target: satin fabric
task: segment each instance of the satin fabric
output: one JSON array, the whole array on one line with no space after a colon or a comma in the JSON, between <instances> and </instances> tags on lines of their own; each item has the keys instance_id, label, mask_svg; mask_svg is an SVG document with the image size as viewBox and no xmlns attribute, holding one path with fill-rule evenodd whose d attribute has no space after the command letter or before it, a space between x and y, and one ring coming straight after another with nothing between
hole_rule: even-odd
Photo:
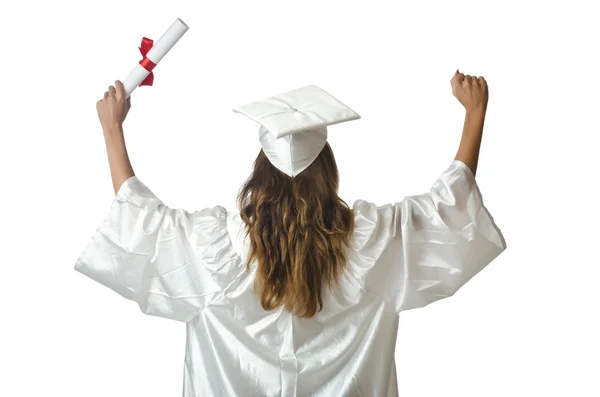
<instances>
[{"instance_id":1,"label":"satin fabric","mask_svg":"<svg viewBox=\"0 0 600 397\"><path fill-rule=\"evenodd\" d=\"M256 266L247 274L245 266L248 245L243 236L239 214L218 206L191 212L167 207L134 175L121 186L108 214L76 261L75 269L138 304L143 313L185 322L187 331L183 396L239 396L398 397L394 354L400 311L422 307L452 295L507 248L505 240L482 201L482 197L471 170L462 162L454 160L425 194L406 197L397 203L380 206L359 199L353 204L356 226L346 268L337 287L330 291L325 287L324 308L311 319L298 318L281 308L267 312L261 308L259 297L252 291Z\"/></svg>"}]
</instances>

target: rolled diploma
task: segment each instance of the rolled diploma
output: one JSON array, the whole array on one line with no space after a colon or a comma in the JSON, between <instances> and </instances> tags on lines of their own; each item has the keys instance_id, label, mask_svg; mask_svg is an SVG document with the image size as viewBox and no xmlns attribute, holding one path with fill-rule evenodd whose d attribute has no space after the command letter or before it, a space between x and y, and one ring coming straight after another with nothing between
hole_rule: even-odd
<instances>
[{"instance_id":1,"label":"rolled diploma","mask_svg":"<svg viewBox=\"0 0 600 397\"><path fill-rule=\"evenodd\" d=\"M157 65L162 59L174 46L189 28L179 17L164 34L156 41L145 56ZM124 87L125 89L126 97L129 97L133 92L150 73L138 63L138 64L130 73L123 82Z\"/></svg>"}]
</instances>

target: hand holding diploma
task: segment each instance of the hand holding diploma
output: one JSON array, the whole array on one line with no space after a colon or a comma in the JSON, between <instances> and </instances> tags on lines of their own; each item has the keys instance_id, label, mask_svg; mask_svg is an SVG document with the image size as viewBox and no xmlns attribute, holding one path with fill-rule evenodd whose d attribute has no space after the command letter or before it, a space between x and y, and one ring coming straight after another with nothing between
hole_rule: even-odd
<instances>
[{"instance_id":1,"label":"hand holding diploma","mask_svg":"<svg viewBox=\"0 0 600 397\"><path fill-rule=\"evenodd\" d=\"M143 58L127 77L124 82L118 81L106 91L102 100L98 101L97 106L98 115L104 131L117 128L120 129L130 107L130 102L129 97L136 88L141 85L153 85L153 77L152 70L179 40L189 28L179 17L156 43L144 36L140 49Z\"/></svg>"},{"instance_id":2,"label":"hand holding diploma","mask_svg":"<svg viewBox=\"0 0 600 397\"><path fill-rule=\"evenodd\" d=\"M116 81L114 87L112 84L105 93L103 99L97 102L97 108L98 116L104 132L116 130L120 130L131 106L131 101L130 97L126 98L124 86L121 81Z\"/></svg>"},{"instance_id":3,"label":"hand holding diploma","mask_svg":"<svg viewBox=\"0 0 600 397\"><path fill-rule=\"evenodd\" d=\"M106 145L114 191L116 195L125 180L135 175L128 156L123 133L123 123L131 106L130 97L134 90L141 85L152 85L153 81L152 71L160 61L179 40L189 28L179 17L156 43L144 36L140 49L143 58L140 62L131 72L123 82L115 80L115 85L111 85L105 93L103 99L97 102L97 110L99 119L103 129Z\"/></svg>"}]
</instances>

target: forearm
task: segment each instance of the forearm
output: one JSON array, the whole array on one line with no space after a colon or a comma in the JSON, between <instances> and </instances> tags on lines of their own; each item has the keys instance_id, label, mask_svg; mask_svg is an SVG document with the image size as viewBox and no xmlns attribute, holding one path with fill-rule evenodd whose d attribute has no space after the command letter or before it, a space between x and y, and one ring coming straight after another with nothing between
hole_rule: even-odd
<instances>
[{"instance_id":1,"label":"forearm","mask_svg":"<svg viewBox=\"0 0 600 397\"><path fill-rule=\"evenodd\" d=\"M130 162L127 151L124 138L122 126L115 126L115 127L105 130L104 134L107 152L111 174L114 191L116 195L124 181L135 175Z\"/></svg>"},{"instance_id":2,"label":"forearm","mask_svg":"<svg viewBox=\"0 0 600 397\"><path fill-rule=\"evenodd\" d=\"M469 110L466 112L464 125L460 145L457 153L455 159L463 162L471 169L474 175L476 174L478 159L482 137L486 110L487 109L483 108L481 109Z\"/></svg>"}]
</instances>

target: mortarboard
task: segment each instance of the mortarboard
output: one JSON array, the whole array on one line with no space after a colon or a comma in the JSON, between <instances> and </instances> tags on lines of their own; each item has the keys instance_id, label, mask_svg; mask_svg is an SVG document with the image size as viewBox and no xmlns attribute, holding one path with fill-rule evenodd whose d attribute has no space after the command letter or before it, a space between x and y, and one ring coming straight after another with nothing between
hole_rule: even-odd
<instances>
[{"instance_id":1,"label":"mortarboard","mask_svg":"<svg viewBox=\"0 0 600 397\"><path fill-rule=\"evenodd\" d=\"M274 166L291 177L295 177L309 166L318 156L326 144L328 126L361 118L357 113L325 91L313 84L234 108L234 112L242 114L260 124L259 133L259 140L265 154Z\"/></svg>"}]
</instances>

